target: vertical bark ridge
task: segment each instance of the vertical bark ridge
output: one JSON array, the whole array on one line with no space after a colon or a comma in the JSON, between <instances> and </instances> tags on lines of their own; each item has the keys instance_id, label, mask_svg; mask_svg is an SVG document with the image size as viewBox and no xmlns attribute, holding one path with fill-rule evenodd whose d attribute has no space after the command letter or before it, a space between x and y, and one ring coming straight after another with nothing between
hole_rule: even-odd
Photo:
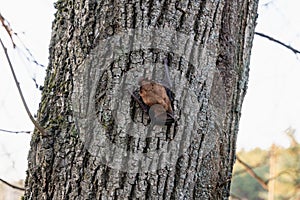
<instances>
[{"instance_id":1,"label":"vertical bark ridge","mask_svg":"<svg viewBox=\"0 0 300 200\"><path fill-rule=\"evenodd\" d=\"M223 12L223 17L220 41L221 51L218 59L217 66L220 72L227 90L228 106L228 110L226 122L227 127L225 131L226 135L221 143L223 144L220 149L220 154L227 154L228 156L220 161L220 165L227 170L223 170L223 177L227 176L230 180L232 170L235 160L235 148L238 129L238 125L241 113L241 107L246 91L248 79L249 63L251 51L250 45L252 47L253 34L245 33L250 30L254 30L256 18L256 13L258 2L242 1L236 0L238 1L226 1L226 2ZM230 181L222 179L218 182L225 184L224 191L230 191ZM235 23L239 23L239 26L235 26ZM226 196L226 192L224 192L222 196ZM235 87L229 87L229 85L233 85ZM238 15L234 14L238 12Z\"/></svg>"}]
</instances>

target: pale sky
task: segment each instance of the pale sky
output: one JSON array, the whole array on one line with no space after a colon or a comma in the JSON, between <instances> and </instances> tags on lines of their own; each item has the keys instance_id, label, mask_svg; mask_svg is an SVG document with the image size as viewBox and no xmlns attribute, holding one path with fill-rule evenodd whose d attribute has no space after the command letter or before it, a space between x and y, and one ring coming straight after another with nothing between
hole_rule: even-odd
<instances>
[{"instance_id":1,"label":"pale sky","mask_svg":"<svg viewBox=\"0 0 300 200\"><path fill-rule=\"evenodd\" d=\"M247 92L243 106L237 148L251 149L256 147L269 148L272 143L286 147L289 143L288 139L284 134L284 130L291 126L296 129L296 136L300 142L300 92L298 88L300 84L300 55L297 56L287 49L259 36L255 37L251 60L250 79ZM15 32L17 32L38 61L42 64L47 65L48 59L48 48L51 32L51 24L54 17L53 1L45 0L28 0L24 1L12 0L0 0L0 13L8 19ZM300 50L300 0L260 0L258 23L256 31L272 36ZM0 129L16 130L32 130L33 126L27 116L21 102L1 48L0 57ZM27 166L27 157L31 135L25 134L12 134L0 132L0 178L7 180L13 180L24 179ZM29 62L22 56L24 49L10 52L18 78L32 113L36 113L40 99L40 94L31 78L36 78L39 84L43 84L44 69ZM0 36L3 40L7 37L1 26ZM262 5L270 1L267 7Z\"/></svg>"},{"instance_id":2,"label":"pale sky","mask_svg":"<svg viewBox=\"0 0 300 200\"><path fill-rule=\"evenodd\" d=\"M250 68L250 80L248 85L248 89L243 106L237 147L247 149L257 147L268 148L273 143L284 146L289 146L289 140L283 132L290 126L296 129L297 140L300 141L300 80L300 55L296 56L293 52L277 44L259 36L255 36L254 45L252 50L252 54ZM300 15L299 11L300 5L300 1L294 0L282 0L264 1L260 0L258 23L256 29L257 32L261 32L271 36L291 45L299 50L300 48ZM267 2L273 2L266 6L261 6Z\"/></svg>"}]
</instances>

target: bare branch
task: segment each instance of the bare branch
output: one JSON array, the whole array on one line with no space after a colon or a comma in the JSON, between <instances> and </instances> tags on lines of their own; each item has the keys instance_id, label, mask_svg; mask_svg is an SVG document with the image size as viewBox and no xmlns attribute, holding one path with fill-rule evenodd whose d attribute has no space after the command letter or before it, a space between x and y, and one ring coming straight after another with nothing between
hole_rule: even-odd
<instances>
[{"instance_id":1,"label":"bare branch","mask_svg":"<svg viewBox=\"0 0 300 200\"><path fill-rule=\"evenodd\" d=\"M247 172L247 170L245 169L244 169L234 172L234 176L238 176L239 175ZM259 163L254 166L252 166L252 170L253 169L260 167L261 167L261 165L263 164Z\"/></svg>"},{"instance_id":2,"label":"bare branch","mask_svg":"<svg viewBox=\"0 0 300 200\"><path fill-rule=\"evenodd\" d=\"M16 45L15 44L13 40L12 34L13 36L13 31L10 26L8 22L1 14L0 12L0 22L1 22L3 27L4 27L10 38L12 42L14 49Z\"/></svg>"},{"instance_id":3,"label":"bare branch","mask_svg":"<svg viewBox=\"0 0 300 200\"><path fill-rule=\"evenodd\" d=\"M266 165L266 163L265 162L261 162L256 164L250 167L253 169L254 169L264 166L262 165ZM234 172L234 176L237 176L243 173L245 173L248 171L246 169L242 169ZM264 156L262 160L266 161L268 158L267 156Z\"/></svg>"},{"instance_id":4,"label":"bare branch","mask_svg":"<svg viewBox=\"0 0 300 200\"><path fill-rule=\"evenodd\" d=\"M32 114L31 114L24 97L18 81L13 67L11 61L7 52L7 50L0 37L0 42L5 54L6 58L11 70L14 80L18 90L20 96L23 104L28 115L30 119L39 132L43 135L46 135L45 132L44 128L39 125L37 121L33 118Z\"/></svg>"},{"instance_id":5,"label":"bare branch","mask_svg":"<svg viewBox=\"0 0 300 200\"><path fill-rule=\"evenodd\" d=\"M293 170L288 169L280 172L276 175L268 179L266 182L268 185L268 181L269 182L279 177L284 174L291 174L289 173Z\"/></svg>"},{"instance_id":6,"label":"bare branch","mask_svg":"<svg viewBox=\"0 0 300 200\"><path fill-rule=\"evenodd\" d=\"M290 127L284 131L287 136L289 137L290 141L290 147L297 147L299 144L295 137L295 132L296 130Z\"/></svg>"},{"instance_id":7,"label":"bare branch","mask_svg":"<svg viewBox=\"0 0 300 200\"><path fill-rule=\"evenodd\" d=\"M25 52L21 51L22 53L29 62L31 62L40 67L45 68L45 65L42 64L38 62L35 58L33 54L30 50L25 44L22 40L17 33L14 33L14 35L18 38L18 42L19 40L21 47L22 45L25 50ZM26 53L27 51L27 55Z\"/></svg>"},{"instance_id":8,"label":"bare branch","mask_svg":"<svg viewBox=\"0 0 300 200\"><path fill-rule=\"evenodd\" d=\"M17 189L23 191L25 191L25 188L24 188L17 186L14 185L9 183L6 181L0 178L0 181L12 188Z\"/></svg>"},{"instance_id":9,"label":"bare branch","mask_svg":"<svg viewBox=\"0 0 300 200\"><path fill-rule=\"evenodd\" d=\"M239 158L237 155L236 157L238 161L239 162L244 166L249 174L258 181L259 184L266 190L268 190L268 186L266 182L259 176L255 173L251 166L250 166Z\"/></svg>"},{"instance_id":10,"label":"bare branch","mask_svg":"<svg viewBox=\"0 0 300 200\"><path fill-rule=\"evenodd\" d=\"M14 32L9 23L0 13L0 21L8 34L12 42L14 49L16 46L16 45L13 39L13 35L15 35L18 39L21 44L24 48L25 49L28 55L26 55L26 53L22 52L26 58L29 62L32 62L38 66L42 67L44 68L45 66L44 65L39 63L34 57L30 50L24 43L21 39L16 32Z\"/></svg>"},{"instance_id":11,"label":"bare branch","mask_svg":"<svg viewBox=\"0 0 300 200\"><path fill-rule=\"evenodd\" d=\"M294 53L296 54L300 54L300 51L292 47L291 46L284 43L276 39L274 39L274 38L262 33L256 32L255 33L255 34L268 39L285 47L290 50Z\"/></svg>"},{"instance_id":12,"label":"bare branch","mask_svg":"<svg viewBox=\"0 0 300 200\"><path fill-rule=\"evenodd\" d=\"M20 133L24 133L29 134L32 132L30 131L13 131L2 129L0 129L1 132L12 133L19 134Z\"/></svg>"}]
</instances>

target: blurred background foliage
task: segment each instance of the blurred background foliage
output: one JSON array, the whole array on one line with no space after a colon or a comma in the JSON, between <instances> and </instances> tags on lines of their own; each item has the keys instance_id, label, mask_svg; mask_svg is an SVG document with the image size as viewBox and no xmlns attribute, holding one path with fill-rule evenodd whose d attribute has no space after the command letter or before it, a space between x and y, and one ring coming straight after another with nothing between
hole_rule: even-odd
<instances>
[{"instance_id":1,"label":"blurred background foliage","mask_svg":"<svg viewBox=\"0 0 300 200\"><path fill-rule=\"evenodd\" d=\"M284 132L290 140L290 146L286 148L274 145L268 150L265 150L258 148L248 151L242 150L237 153L238 158L247 164L255 173L258 177L262 179L268 188L264 188L262 184L257 179L250 175L246 167L241 162L237 161L234 167L231 189L231 199L234 200L244 199L253 200L300 200L300 143L294 138L295 129L289 128Z\"/></svg>"}]
</instances>

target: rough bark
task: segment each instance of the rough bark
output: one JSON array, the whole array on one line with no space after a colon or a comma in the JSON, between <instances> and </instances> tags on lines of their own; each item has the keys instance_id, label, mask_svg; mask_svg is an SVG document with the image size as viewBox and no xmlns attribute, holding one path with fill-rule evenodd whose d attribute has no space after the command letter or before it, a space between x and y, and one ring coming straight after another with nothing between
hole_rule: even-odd
<instances>
[{"instance_id":1,"label":"rough bark","mask_svg":"<svg viewBox=\"0 0 300 200\"><path fill-rule=\"evenodd\" d=\"M249 63L255 24L258 0L218 0L184 1L167 0L159 1L59 0L56 4L57 11L53 25L48 69L38 116L39 123L46 129L46 136L41 136L37 131L33 134L28 159L28 172L24 199L228 199L232 168L235 161L235 146L242 103L247 87ZM161 80L163 76L161 65L166 57L169 62L170 75L173 85L172 90L175 94L174 109L178 120L170 126L160 126L151 124L148 115L141 110L131 97L129 91L137 90L139 77L147 76L155 80Z\"/></svg>"}]
</instances>

